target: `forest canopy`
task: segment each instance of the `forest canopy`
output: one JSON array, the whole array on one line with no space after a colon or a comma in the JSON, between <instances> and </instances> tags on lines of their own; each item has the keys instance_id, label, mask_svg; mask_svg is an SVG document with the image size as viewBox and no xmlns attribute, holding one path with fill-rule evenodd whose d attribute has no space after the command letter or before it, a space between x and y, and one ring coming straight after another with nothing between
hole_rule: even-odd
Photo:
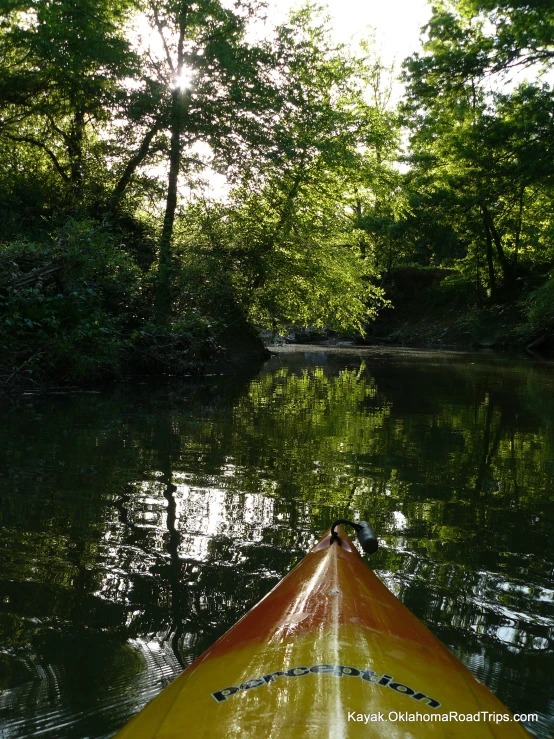
<instances>
[{"instance_id":1,"label":"forest canopy","mask_svg":"<svg viewBox=\"0 0 554 739\"><path fill-rule=\"evenodd\" d=\"M446 272L442 299L481 311L513 305L529 336L550 330L554 321L552 197L553 192L554 99L550 82L554 58L554 11L546 0L458 0L434 2L431 19L422 32L422 48L402 64L403 96L396 107L391 104L392 71L382 62L369 39L354 47L336 43L324 10L308 3L276 28L259 33L266 12L261 0L0 0L0 372L5 383L21 376L93 379L134 371L188 372L217 356L224 341L265 330L278 334L300 326L360 338L394 292L395 271L404 268Z\"/></svg>"}]
</instances>

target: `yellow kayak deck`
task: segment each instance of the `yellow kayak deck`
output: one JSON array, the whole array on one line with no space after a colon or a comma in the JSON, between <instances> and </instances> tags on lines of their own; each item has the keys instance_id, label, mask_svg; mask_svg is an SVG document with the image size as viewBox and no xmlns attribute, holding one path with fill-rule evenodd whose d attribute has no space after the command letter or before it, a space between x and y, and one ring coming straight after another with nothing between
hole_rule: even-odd
<instances>
[{"instance_id":1,"label":"yellow kayak deck","mask_svg":"<svg viewBox=\"0 0 554 739\"><path fill-rule=\"evenodd\" d=\"M116 734L115 739L228 739L295 738L334 739L361 737L412 739L496 737L502 739L530 736L506 708L372 573L342 529L338 529L340 542L332 541L329 532L286 578Z\"/></svg>"}]
</instances>

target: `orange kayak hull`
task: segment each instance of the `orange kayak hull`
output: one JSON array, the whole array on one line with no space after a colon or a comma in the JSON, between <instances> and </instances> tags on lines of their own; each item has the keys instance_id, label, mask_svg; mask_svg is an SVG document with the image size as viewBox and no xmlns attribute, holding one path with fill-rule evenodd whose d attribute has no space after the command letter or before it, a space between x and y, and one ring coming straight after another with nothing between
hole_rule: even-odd
<instances>
[{"instance_id":1,"label":"orange kayak hull","mask_svg":"<svg viewBox=\"0 0 554 739\"><path fill-rule=\"evenodd\" d=\"M362 737L431 739L435 737L507 739L530 736L506 708L375 576L339 527L340 543L331 542L329 534L262 600L115 735L115 739L242 738L278 737L284 739L312 736L316 739Z\"/></svg>"}]
</instances>

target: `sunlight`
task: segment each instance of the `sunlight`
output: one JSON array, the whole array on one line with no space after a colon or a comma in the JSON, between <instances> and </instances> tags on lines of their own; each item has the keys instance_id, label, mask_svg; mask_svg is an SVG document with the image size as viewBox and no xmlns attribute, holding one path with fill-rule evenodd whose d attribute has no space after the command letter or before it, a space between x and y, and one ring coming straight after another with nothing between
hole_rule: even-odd
<instances>
[{"instance_id":1,"label":"sunlight","mask_svg":"<svg viewBox=\"0 0 554 739\"><path fill-rule=\"evenodd\" d=\"M431 5L425 0L390 0L386 3L362 2L358 0L326 0L324 4L332 19L333 35L336 41L346 43L366 37L370 28L375 30L376 44L384 63L388 65L394 61L399 63L407 56L419 49L420 28L428 22L431 14ZM291 8L298 8L300 4L297 0L269 0L269 17L278 22L283 22Z\"/></svg>"},{"instance_id":2,"label":"sunlight","mask_svg":"<svg viewBox=\"0 0 554 739\"><path fill-rule=\"evenodd\" d=\"M181 71L180 75L175 75L172 81L172 88L186 89L190 89L192 87L194 79L194 74L192 69L185 66Z\"/></svg>"}]
</instances>

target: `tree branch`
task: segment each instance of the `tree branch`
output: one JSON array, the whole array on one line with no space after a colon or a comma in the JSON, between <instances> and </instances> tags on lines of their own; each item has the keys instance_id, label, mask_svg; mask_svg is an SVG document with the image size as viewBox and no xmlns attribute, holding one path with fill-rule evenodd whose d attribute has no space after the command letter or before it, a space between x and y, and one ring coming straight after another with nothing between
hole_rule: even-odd
<instances>
[{"instance_id":1,"label":"tree branch","mask_svg":"<svg viewBox=\"0 0 554 739\"><path fill-rule=\"evenodd\" d=\"M147 132L137 152L129 161L108 202L108 206L111 210L117 205L129 183L137 168L144 160L148 154L153 137L161 130L161 124L155 123L153 127Z\"/></svg>"},{"instance_id":2,"label":"tree branch","mask_svg":"<svg viewBox=\"0 0 554 739\"><path fill-rule=\"evenodd\" d=\"M160 20L159 16L158 9L155 2L150 2L150 6L152 10L156 27L161 38L165 53L168 64L172 73L175 74L174 66L173 63L169 48L167 44L163 30L163 26Z\"/></svg>"},{"instance_id":3,"label":"tree branch","mask_svg":"<svg viewBox=\"0 0 554 739\"><path fill-rule=\"evenodd\" d=\"M11 134L5 134L8 139L22 143L28 143L42 149L49 156L58 172L64 181L69 185L70 179L65 171L54 153L42 142L26 136L18 136Z\"/></svg>"}]
</instances>

